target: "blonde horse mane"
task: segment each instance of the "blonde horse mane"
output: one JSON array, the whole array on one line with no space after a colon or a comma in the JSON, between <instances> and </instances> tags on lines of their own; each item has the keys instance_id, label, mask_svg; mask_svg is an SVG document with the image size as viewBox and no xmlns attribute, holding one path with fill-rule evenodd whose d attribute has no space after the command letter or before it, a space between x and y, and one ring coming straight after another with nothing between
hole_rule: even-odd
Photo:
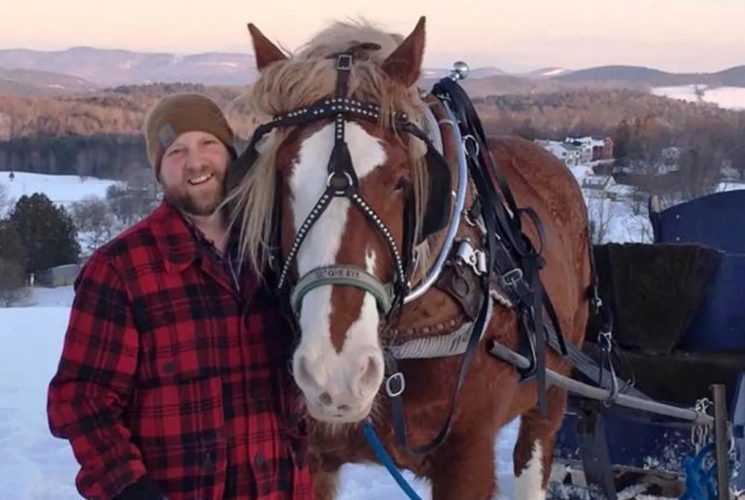
<instances>
[{"instance_id":1,"label":"blonde horse mane","mask_svg":"<svg viewBox=\"0 0 745 500\"><path fill-rule=\"evenodd\" d=\"M266 67L244 97L247 108L263 122L274 116L307 106L323 98L334 94L337 74L333 55L345 51L353 51L355 58L348 84L350 96L358 101L377 103L381 109L379 123L381 127L391 128L397 113L405 112L411 121L422 126L422 111L426 105L419 96L417 87L406 88L386 75L381 68L382 62L396 49L403 39L400 35L388 33L364 21L336 22L318 34L286 60L276 62ZM275 165L276 153L291 129L275 129L265 137L257 147L259 157L246 175L228 196L226 203L232 203L231 222L240 224L240 252L258 274L263 271L273 248L275 229L274 210L277 179ZM426 150L423 142L412 137L407 144L413 170L416 234L420 234L428 192L428 182L424 159ZM415 279L428 269L429 245L425 242L415 249Z\"/></svg>"}]
</instances>

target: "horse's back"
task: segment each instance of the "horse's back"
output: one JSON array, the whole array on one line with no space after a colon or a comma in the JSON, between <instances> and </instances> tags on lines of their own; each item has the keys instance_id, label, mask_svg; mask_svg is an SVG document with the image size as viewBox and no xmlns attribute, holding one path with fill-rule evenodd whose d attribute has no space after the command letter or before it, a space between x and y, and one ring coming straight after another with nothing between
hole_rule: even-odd
<instances>
[{"instance_id":1,"label":"horse's back","mask_svg":"<svg viewBox=\"0 0 745 500\"><path fill-rule=\"evenodd\" d=\"M569 170L559 159L543 148L529 141L512 136L490 138L489 146L498 166L503 172L517 201L523 200L523 205L533 206L537 198L550 214L550 223L560 225L566 230L584 232L586 225L586 210L579 185Z\"/></svg>"}]
</instances>

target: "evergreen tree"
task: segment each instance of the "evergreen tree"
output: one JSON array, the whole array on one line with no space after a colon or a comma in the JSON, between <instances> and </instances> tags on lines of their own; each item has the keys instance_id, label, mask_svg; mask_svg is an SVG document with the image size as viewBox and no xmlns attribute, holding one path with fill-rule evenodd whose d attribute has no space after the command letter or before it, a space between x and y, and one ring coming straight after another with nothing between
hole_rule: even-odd
<instances>
[{"instance_id":1,"label":"evergreen tree","mask_svg":"<svg viewBox=\"0 0 745 500\"><path fill-rule=\"evenodd\" d=\"M25 195L20 198L16 204L10 217L11 221L18 233L26 251L25 268L26 273L35 273L54 266L78 262L80 249L76 236L76 231L70 216L63 207L56 207L46 195L39 193L35 193L29 197Z\"/></svg>"},{"instance_id":2,"label":"evergreen tree","mask_svg":"<svg viewBox=\"0 0 745 500\"><path fill-rule=\"evenodd\" d=\"M6 220L0 220L0 305L6 306L11 304L19 297L25 281L24 264L26 255L20 237L13 224Z\"/></svg>"}]
</instances>

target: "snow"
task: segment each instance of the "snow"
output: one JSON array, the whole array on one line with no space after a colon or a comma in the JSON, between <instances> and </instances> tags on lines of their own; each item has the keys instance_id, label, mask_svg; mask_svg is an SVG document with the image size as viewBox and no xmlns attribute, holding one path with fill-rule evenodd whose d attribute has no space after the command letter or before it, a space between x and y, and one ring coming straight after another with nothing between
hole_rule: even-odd
<instances>
[{"instance_id":1,"label":"snow","mask_svg":"<svg viewBox=\"0 0 745 500\"><path fill-rule=\"evenodd\" d=\"M740 190L745 190L745 183L739 182L726 181L724 182L720 182L716 187L715 192L722 192Z\"/></svg>"},{"instance_id":2,"label":"snow","mask_svg":"<svg viewBox=\"0 0 745 500\"><path fill-rule=\"evenodd\" d=\"M543 76L558 76L567 73L569 70L562 68L557 68L543 72L542 73Z\"/></svg>"},{"instance_id":3,"label":"snow","mask_svg":"<svg viewBox=\"0 0 745 500\"><path fill-rule=\"evenodd\" d=\"M0 392L0 447L3 451L0 455L0 498L45 499L77 498L73 480L77 467L70 448L66 442L52 437L48 430L46 416L46 387L56 368L62 343L64 328L69 316L69 306L45 306L0 309Z\"/></svg>"},{"instance_id":4,"label":"snow","mask_svg":"<svg viewBox=\"0 0 745 500\"><path fill-rule=\"evenodd\" d=\"M632 186L620 184L612 184L604 190L594 189L586 189L582 190L588 209L588 216L598 232L599 243L612 243L652 242L652 229L646 210L646 206L641 207L631 200L634 190ZM572 165L567 167L580 185L585 187L598 183L601 177L594 174L592 167L587 165ZM612 196L616 199L605 197Z\"/></svg>"},{"instance_id":5,"label":"snow","mask_svg":"<svg viewBox=\"0 0 745 500\"><path fill-rule=\"evenodd\" d=\"M79 468L67 441L55 438L49 433L46 414L46 389L58 363L73 296L72 287L60 287L55 289L35 288L28 302L33 305L26 307L0 308L0 450L0 498L24 500L58 500L79 498L73 482ZM342 467L339 500L386 500L402 497L402 493L384 468L376 465L346 465ZM517 422L506 426L495 442L498 459L495 469L505 500L512 497L512 450L517 434ZM425 481L414 478L408 471L405 476L423 498L430 498L430 485Z\"/></svg>"},{"instance_id":6,"label":"snow","mask_svg":"<svg viewBox=\"0 0 745 500\"><path fill-rule=\"evenodd\" d=\"M197 64L197 65L202 66L217 66L231 68L239 68L240 66L237 62L219 61L205 61Z\"/></svg>"},{"instance_id":7,"label":"snow","mask_svg":"<svg viewBox=\"0 0 745 500\"><path fill-rule=\"evenodd\" d=\"M49 432L46 415L46 391L48 383L56 369L73 296L72 286L51 289L35 288L22 307L0 308L0 450L0 499L10 498L24 500L68 499L79 498L74 485L74 479L78 466L66 441L54 438ZM10 198L17 198L24 194L43 191L53 202L67 204L90 195L104 197L107 188L116 181L89 178L83 181L78 176L56 176L15 172L15 179L11 182L6 171L0 171L0 183L8 188ZM386 500L403 498L395 482L382 467L374 465L345 465L341 470L340 500ZM589 211L599 220L608 219L605 241L639 241L643 236L648 219L642 215L634 215L630 202L588 199ZM504 428L495 441L497 461L495 471L503 500L513 498L512 451L517 434L517 420ZM419 480L406 471L405 476L424 499L431 497L428 481ZM581 186L583 177L592 174L592 167L579 165L569 168Z\"/></svg>"},{"instance_id":8,"label":"snow","mask_svg":"<svg viewBox=\"0 0 745 500\"><path fill-rule=\"evenodd\" d=\"M715 104L722 108L738 110L745 110L745 87L709 87L705 85L682 85L684 86L660 87L656 87L651 90L654 95L693 102L698 102L702 100L705 102ZM698 99L697 90L702 94L702 99Z\"/></svg>"},{"instance_id":9,"label":"snow","mask_svg":"<svg viewBox=\"0 0 745 500\"><path fill-rule=\"evenodd\" d=\"M88 196L96 196L100 198L105 198L107 188L118 181L94 178L83 178L73 175L52 175L21 172L13 172L14 179L10 180L10 171L0 170L0 184L6 188L9 199L16 200L24 195L31 195L37 192L46 194L53 203L68 206L72 203Z\"/></svg>"}]
</instances>

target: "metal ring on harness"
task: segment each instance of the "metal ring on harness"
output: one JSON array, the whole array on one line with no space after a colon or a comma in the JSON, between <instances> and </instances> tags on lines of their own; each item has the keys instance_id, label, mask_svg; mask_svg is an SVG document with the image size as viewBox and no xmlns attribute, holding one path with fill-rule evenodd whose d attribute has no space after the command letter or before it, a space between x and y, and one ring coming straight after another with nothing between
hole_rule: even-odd
<instances>
[{"instance_id":1,"label":"metal ring on harness","mask_svg":"<svg viewBox=\"0 0 745 500\"><path fill-rule=\"evenodd\" d=\"M394 398L400 396L404 392L405 388L405 378L402 372L398 371L387 378L385 382L385 390L388 397ZM398 386L394 388L394 384L398 384Z\"/></svg>"},{"instance_id":2,"label":"metal ring on harness","mask_svg":"<svg viewBox=\"0 0 745 500\"><path fill-rule=\"evenodd\" d=\"M341 172L344 177L340 176L338 172L334 172L329 175L326 183L327 187L331 187L334 191L334 195L341 195L345 194L348 190L354 183L352 176L346 171ZM344 185L339 184L338 186L335 182L337 180L341 180L346 181Z\"/></svg>"},{"instance_id":3,"label":"metal ring on harness","mask_svg":"<svg viewBox=\"0 0 745 500\"><path fill-rule=\"evenodd\" d=\"M474 136L470 134L468 134L463 137L464 148L469 155L474 158L478 157L480 151L480 147L478 142ZM470 150L467 146L469 142L469 138L473 146L474 150Z\"/></svg>"}]
</instances>

